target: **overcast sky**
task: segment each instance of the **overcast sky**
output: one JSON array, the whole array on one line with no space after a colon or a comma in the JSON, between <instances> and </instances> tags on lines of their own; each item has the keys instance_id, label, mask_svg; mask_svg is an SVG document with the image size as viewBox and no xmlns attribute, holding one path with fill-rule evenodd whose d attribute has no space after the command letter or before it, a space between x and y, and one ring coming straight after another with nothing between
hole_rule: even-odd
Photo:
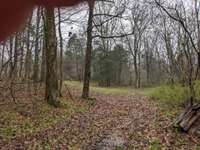
<instances>
[{"instance_id":1,"label":"overcast sky","mask_svg":"<svg viewBox=\"0 0 200 150\"><path fill-rule=\"evenodd\" d=\"M76 7L78 8L74 10L76 11L81 10L80 12L72 16L70 19L76 21L72 23L68 22L62 23L62 24L63 35L66 42L69 38L68 33L70 32L78 34L79 33L84 31L85 29L86 31L87 21L87 5L83 4L85 5L81 4L83 5ZM186 7L189 6L191 8L190 6L194 4L192 3L196 0L182 0ZM166 0L169 4L173 4L175 2L180 0ZM63 18L67 18L69 12L65 12L62 16L66 16ZM77 21L84 21L82 22L75 22ZM200 1L200 0L197 0L199 1Z\"/></svg>"}]
</instances>

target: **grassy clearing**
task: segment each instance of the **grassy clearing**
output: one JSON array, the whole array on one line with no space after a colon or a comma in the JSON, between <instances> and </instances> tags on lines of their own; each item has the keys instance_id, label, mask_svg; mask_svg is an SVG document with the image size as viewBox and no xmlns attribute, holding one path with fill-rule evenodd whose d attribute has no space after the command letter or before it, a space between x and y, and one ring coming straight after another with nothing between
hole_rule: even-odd
<instances>
[{"instance_id":1,"label":"grassy clearing","mask_svg":"<svg viewBox=\"0 0 200 150\"><path fill-rule=\"evenodd\" d=\"M189 92L189 88L187 87L182 87L181 85L177 85L171 86L165 85L153 88L147 88L135 89L132 87L112 87L110 88L98 87L94 84L92 84L91 88L91 92L96 92L101 94L118 95L124 95L143 96L147 96L152 98L160 107L161 111L166 117L171 118L172 118L178 114L184 108L182 107L186 101L190 97ZM66 84L70 86L81 90L82 88L82 83L74 81L66 81ZM198 97L200 98L200 81L195 83L195 88Z\"/></svg>"},{"instance_id":2,"label":"grassy clearing","mask_svg":"<svg viewBox=\"0 0 200 150\"><path fill-rule=\"evenodd\" d=\"M76 113L79 112L83 112L87 111L88 108L86 104L84 105L77 105L76 102L69 101L64 99L61 99L61 104L59 108L55 108L50 106L44 102L45 103L39 102L37 102L37 106L35 106L35 108L30 107L30 105L28 104L22 106L11 104L13 105L3 106L1 107L0 116L0 139L2 139L2 141L7 142L14 138L27 135L31 135L51 127L53 126L69 119Z\"/></svg>"},{"instance_id":3,"label":"grassy clearing","mask_svg":"<svg viewBox=\"0 0 200 150\"><path fill-rule=\"evenodd\" d=\"M135 89L132 87L99 87L94 84L91 84L91 92L94 92L111 95L146 95L146 96L150 95L150 94L153 90L153 88L147 88L139 89ZM82 89L82 83L77 81L67 81L65 82L68 86L73 87L78 89Z\"/></svg>"},{"instance_id":4,"label":"grassy clearing","mask_svg":"<svg viewBox=\"0 0 200 150\"><path fill-rule=\"evenodd\" d=\"M180 106L183 106L188 99L190 98L190 94L189 89L188 87L183 87L180 85L172 85L174 86L165 85L153 88L147 88L135 89L132 87L98 87L94 84L92 84L91 87L91 92L96 92L101 94L118 95L127 95L144 96L148 96L152 98L161 104L165 107L174 107L176 108ZM70 86L78 89L82 89L82 83L74 81L66 81L66 84ZM200 81L196 81L195 85L196 97L198 99L200 99Z\"/></svg>"}]
</instances>

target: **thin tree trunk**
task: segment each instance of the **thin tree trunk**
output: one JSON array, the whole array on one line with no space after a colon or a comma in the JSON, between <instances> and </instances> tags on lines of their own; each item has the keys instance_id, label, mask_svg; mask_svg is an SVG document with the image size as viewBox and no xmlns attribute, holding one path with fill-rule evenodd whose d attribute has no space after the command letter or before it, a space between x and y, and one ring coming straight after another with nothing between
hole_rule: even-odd
<instances>
[{"instance_id":1,"label":"thin tree trunk","mask_svg":"<svg viewBox=\"0 0 200 150\"><path fill-rule=\"evenodd\" d=\"M137 59L137 54L135 54L134 57L134 64L135 78L135 84L134 82L135 88L138 88L138 72Z\"/></svg>"},{"instance_id":2,"label":"thin tree trunk","mask_svg":"<svg viewBox=\"0 0 200 150\"><path fill-rule=\"evenodd\" d=\"M138 57L138 64L139 62L138 67L138 79L137 88L140 88L141 86L141 68L140 70L141 62L141 57L139 52Z\"/></svg>"},{"instance_id":3,"label":"thin tree trunk","mask_svg":"<svg viewBox=\"0 0 200 150\"><path fill-rule=\"evenodd\" d=\"M13 69L13 37L10 37L9 42L10 49L9 54L9 61L10 59L9 66L9 77L11 78L12 77Z\"/></svg>"},{"instance_id":4,"label":"thin tree trunk","mask_svg":"<svg viewBox=\"0 0 200 150\"><path fill-rule=\"evenodd\" d=\"M3 47L1 55L1 68L0 77L2 78L3 69L4 65L3 67L4 63L4 58L6 45L7 44L3 43Z\"/></svg>"},{"instance_id":5,"label":"thin tree trunk","mask_svg":"<svg viewBox=\"0 0 200 150\"><path fill-rule=\"evenodd\" d=\"M19 33L16 33L15 39L14 54L14 61L13 65L12 74L16 77L18 77L18 73L17 75L18 69L18 64L17 66L18 60L18 56L19 42Z\"/></svg>"},{"instance_id":6,"label":"thin tree trunk","mask_svg":"<svg viewBox=\"0 0 200 150\"><path fill-rule=\"evenodd\" d=\"M24 48L25 42L22 42L21 40L20 49L20 65L19 72L19 76L22 80L23 76L23 67L24 61L23 63L24 59ZM21 38L24 38L24 32L21 36Z\"/></svg>"},{"instance_id":7,"label":"thin tree trunk","mask_svg":"<svg viewBox=\"0 0 200 150\"><path fill-rule=\"evenodd\" d=\"M60 69L60 78L59 82L60 80L59 85L59 92L60 96L62 96L62 92L63 82L63 39L62 35L61 22L61 13L59 7L58 10L59 24L58 29L60 41L60 67L59 65Z\"/></svg>"},{"instance_id":8,"label":"thin tree trunk","mask_svg":"<svg viewBox=\"0 0 200 150\"><path fill-rule=\"evenodd\" d=\"M43 82L45 82L46 78L46 45L45 32L44 34L41 42L42 44L42 60L40 70L40 80L41 84ZM43 8L41 13L42 15L43 25L43 29L44 31L46 27L45 20L46 20L45 17L44 12L45 12Z\"/></svg>"},{"instance_id":9,"label":"thin tree trunk","mask_svg":"<svg viewBox=\"0 0 200 150\"><path fill-rule=\"evenodd\" d=\"M39 77L39 33L40 19L40 13L41 15L40 7L38 7L37 11L37 15L36 28L36 32L35 47L35 53L34 66L33 79L36 83L38 81Z\"/></svg>"},{"instance_id":10,"label":"thin tree trunk","mask_svg":"<svg viewBox=\"0 0 200 150\"><path fill-rule=\"evenodd\" d=\"M25 79L30 79L31 75L31 68L32 58L32 54L30 46L30 40L31 32L31 28L32 14L31 15L31 16L28 22L27 31L27 38L26 36L27 40L26 43L27 49L25 61Z\"/></svg>"},{"instance_id":11,"label":"thin tree trunk","mask_svg":"<svg viewBox=\"0 0 200 150\"><path fill-rule=\"evenodd\" d=\"M88 21L87 36L87 46L85 60L85 65L84 82L83 89L82 98L88 98L89 96L89 89L90 83L91 67L91 61L92 45L92 30L93 26L92 28L93 22L92 24L94 12L94 3L88 3L89 5L89 17Z\"/></svg>"}]
</instances>

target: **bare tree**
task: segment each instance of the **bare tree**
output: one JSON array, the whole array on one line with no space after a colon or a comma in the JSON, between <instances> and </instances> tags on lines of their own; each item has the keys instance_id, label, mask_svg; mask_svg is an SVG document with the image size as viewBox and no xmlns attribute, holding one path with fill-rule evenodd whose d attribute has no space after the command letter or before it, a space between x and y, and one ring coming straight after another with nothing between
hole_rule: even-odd
<instances>
[{"instance_id":1,"label":"bare tree","mask_svg":"<svg viewBox=\"0 0 200 150\"><path fill-rule=\"evenodd\" d=\"M39 49L39 36L40 36L39 34L40 30L38 29L40 29L41 13L41 9L39 6L37 9L36 24L36 28L35 43L35 54L34 65L33 69L34 68L33 74L33 78L35 82L38 82L39 78L39 54L40 50Z\"/></svg>"},{"instance_id":2,"label":"bare tree","mask_svg":"<svg viewBox=\"0 0 200 150\"><path fill-rule=\"evenodd\" d=\"M58 100L59 92L58 85L57 66L57 56L56 33L54 15L54 10L53 8L51 9L46 9L46 13L45 30L45 35L46 61L46 99L49 104L55 106L55 108L58 104Z\"/></svg>"},{"instance_id":3,"label":"bare tree","mask_svg":"<svg viewBox=\"0 0 200 150\"><path fill-rule=\"evenodd\" d=\"M88 27L87 30L87 45L85 57L85 65L84 82L82 96L84 98L88 98L89 96L89 88L90 84L91 68L91 61L92 45L92 38L93 40L92 36L93 24L94 6L94 3L88 3L89 9Z\"/></svg>"}]
</instances>

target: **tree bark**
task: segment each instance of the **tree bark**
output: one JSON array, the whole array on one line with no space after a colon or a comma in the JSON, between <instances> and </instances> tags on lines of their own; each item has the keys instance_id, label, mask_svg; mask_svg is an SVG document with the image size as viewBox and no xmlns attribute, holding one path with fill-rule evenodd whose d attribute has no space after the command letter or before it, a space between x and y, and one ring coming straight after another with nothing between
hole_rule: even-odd
<instances>
[{"instance_id":1,"label":"tree bark","mask_svg":"<svg viewBox=\"0 0 200 150\"><path fill-rule=\"evenodd\" d=\"M18 77L18 57L19 43L19 33L16 33L15 39L14 54L14 60L12 72L15 77Z\"/></svg>"},{"instance_id":2,"label":"tree bark","mask_svg":"<svg viewBox=\"0 0 200 150\"><path fill-rule=\"evenodd\" d=\"M46 10L46 18L45 31L45 35L46 53L46 99L49 104L53 106L57 107L59 103L58 102L58 97L59 93L58 86L57 67L57 53L56 36L54 12L54 9L52 8L50 8Z\"/></svg>"},{"instance_id":3,"label":"tree bark","mask_svg":"<svg viewBox=\"0 0 200 150\"><path fill-rule=\"evenodd\" d=\"M40 81L41 83L45 82L46 76L46 45L45 32L44 32L43 36L44 36L42 39L41 43L42 45L42 49L41 47L42 51L42 57L40 69ZM43 29L45 31L46 25L45 9L42 9L41 12L42 15Z\"/></svg>"},{"instance_id":4,"label":"tree bark","mask_svg":"<svg viewBox=\"0 0 200 150\"><path fill-rule=\"evenodd\" d=\"M32 13L31 16L28 22L27 31L27 35L26 39L27 37L26 44L27 50L26 54L25 63L25 79L30 79L31 77L31 72L32 68L31 70L32 60L32 54L30 44L31 29L32 14L33 15Z\"/></svg>"},{"instance_id":5,"label":"tree bark","mask_svg":"<svg viewBox=\"0 0 200 150\"><path fill-rule=\"evenodd\" d=\"M34 67L33 75L33 79L36 83L39 79L39 32L40 22L40 18L41 12L40 7L38 7L37 12L36 28L36 32L35 47L35 52Z\"/></svg>"},{"instance_id":6,"label":"tree bark","mask_svg":"<svg viewBox=\"0 0 200 150\"><path fill-rule=\"evenodd\" d=\"M13 68L13 37L10 37L9 42L9 48L10 46L9 55L9 61L10 59L9 66L9 77L12 78Z\"/></svg>"},{"instance_id":7,"label":"tree bark","mask_svg":"<svg viewBox=\"0 0 200 150\"><path fill-rule=\"evenodd\" d=\"M59 92L60 96L62 96L62 92L63 82L63 39L62 35L61 22L61 13L59 7L58 10L58 14L59 20L58 29L60 41L60 66L59 67L60 71L59 69L60 73L59 88Z\"/></svg>"},{"instance_id":8,"label":"tree bark","mask_svg":"<svg viewBox=\"0 0 200 150\"><path fill-rule=\"evenodd\" d=\"M93 22L94 8L94 3L88 3L89 7L89 17L88 21L87 36L87 46L85 60L85 65L84 82L83 89L82 98L88 98L89 96L89 88L90 84L91 68L91 59L92 55L91 57L92 49L92 31L93 25L92 20Z\"/></svg>"}]
</instances>

